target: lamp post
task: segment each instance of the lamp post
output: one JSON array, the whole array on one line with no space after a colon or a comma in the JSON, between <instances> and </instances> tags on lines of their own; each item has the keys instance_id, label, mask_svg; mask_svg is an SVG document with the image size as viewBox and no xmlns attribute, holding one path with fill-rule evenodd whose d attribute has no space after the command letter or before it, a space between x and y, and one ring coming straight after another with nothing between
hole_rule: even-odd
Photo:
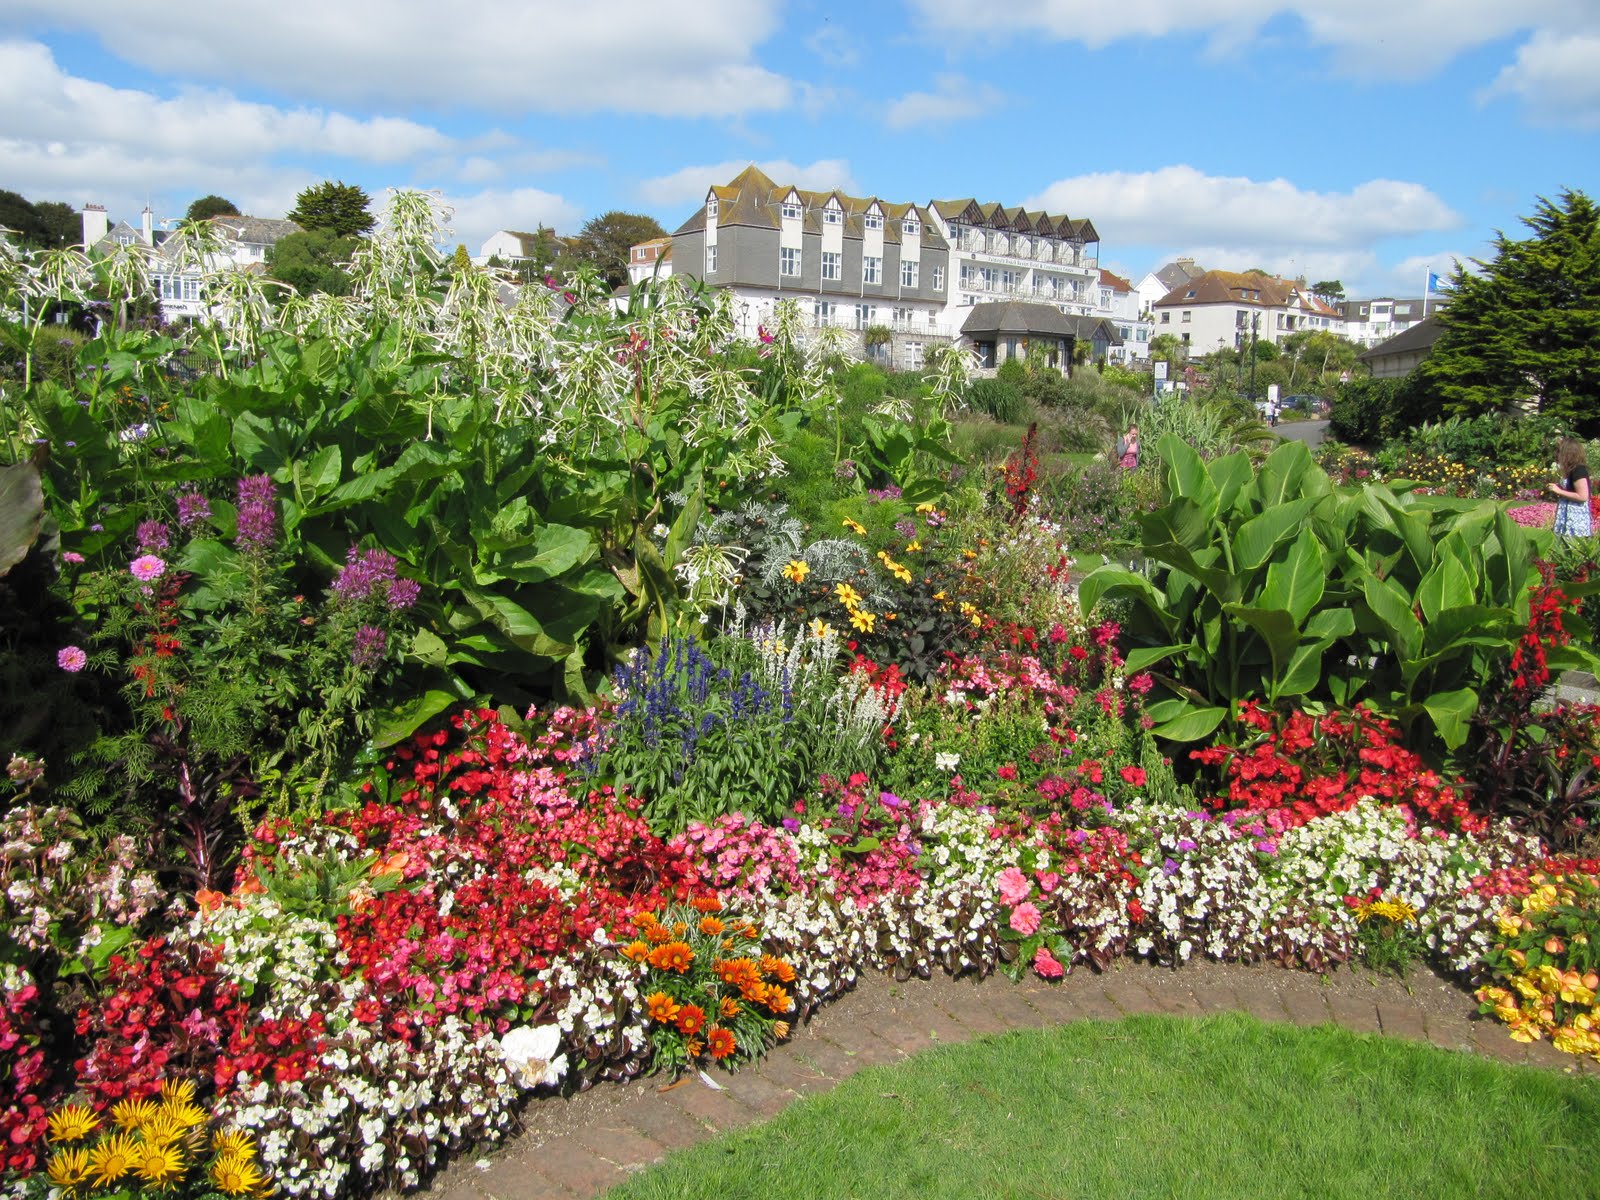
<instances>
[{"instance_id":1,"label":"lamp post","mask_svg":"<svg viewBox=\"0 0 1600 1200\"><path fill-rule=\"evenodd\" d=\"M1260 320L1260 312L1254 312L1251 318L1251 325L1250 350L1251 354L1250 389L1249 398L1253 405L1255 401L1256 383L1256 373L1257 339Z\"/></svg>"}]
</instances>

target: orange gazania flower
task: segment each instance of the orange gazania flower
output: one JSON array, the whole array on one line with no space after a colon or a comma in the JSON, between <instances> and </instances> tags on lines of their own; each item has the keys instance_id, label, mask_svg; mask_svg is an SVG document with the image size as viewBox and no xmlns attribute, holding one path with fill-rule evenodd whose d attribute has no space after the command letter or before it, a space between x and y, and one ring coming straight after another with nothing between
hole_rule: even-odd
<instances>
[{"instance_id":1,"label":"orange gazania flower","mask_svg":"<svg viewBox=\"0 0 1600 1200\"><path fill-rule=\"evenodd\" d=\"M721 900L713 895L694 898L692 902L694 908L701 913L713 913L720 912L723 906Z\"/></svg>"},{"instance_id":2,"label":"orange gazania flower","mask_svg":"<svg viewBox=\"0 0 1600 1200\"><path fill-rule=\"evenodd\" d=\"M789 1011L793 1004L791 997L781 986L766 984L766 994L762 1002L775 1014L781 1014Z\"/></svg>"},{"instance_id":3,"label":"orange gazania flower","mask_svg":"<svg viewBox=\"0 0 1600 1200\"><path fill-rule=\"evenodd\" d=\"M779 1040L785 1040L789 1036L790 1030L790 1026L787 1021L775 1021L772 1027L773 1034Z\"/></svg>"},{"instance_id":4,"label":"orange gazania flower","mask_svg":"<svg viewBox=\"0 0 1600 1200\"><path fill-rule=\"evenodd\" d=\"M759 928L753 923L747 922L736 931L739 935L748 939L754 939L759 937Z\"/></svg>"},{"instance_id":5,"label":"orange gazania flower","mask_svg":"<svg viewBox=\"0 0 1600 1200\"><path fill-rule=\"evenodd\" d=\"M652 924L642 930L649 941L659 943L669 941L672 936L669 930L659 924Z\"/></svg>"},{"instance_id":6,"label":"orange gazania flower","mask_svg":"<svg viewBox=\"0 0 1600 1200\"><path fill-rule=\"evenodd\" d=\"M694 1034L702 1028L706 1019L706 1015L703 1009L693 1003L683 1006L677 1018L677 1028L684 1034Z\"/></svg>"},{"instance_id":7,"label":"orange gazania flower","mask_svg":"<svg viewBox=\"0 0 1600 1200\"><path fill-rule=\"evenodd\" d=\"M227 905L230 898L222 892L203 888L196 892L195 898L201 913L207 915Z\"/></svg>"},{"instance_id":8,"label":"orange gazania flower","mask_svg":"<svg viewBox=\"0 0 1600 1200\"><path fill-rule=\"evenodd\" d=\"M644 960L649 952L649 945L644 940L635 940L626 945L620 952L625 959L636 962Z\"/></svg>"},{"instance_id":9,"label":"orange gazania flower","mask_svg":"<svg viewBox=\"0 0 1600 1200\"><path fill-rule=\"evenodd\" d=\"M749 983L757 982L759 978L755 964L746 957L728 960L720 960L713 964L714 973L725 983L740 988Z\"/></svg>"},{"instance_id":10,"label":"orange gazania flower","mask_svg":"<svg viewBox=\"0 0 1600 1200\"><path fill-rule=\"evenodd\" d=\"M713 1027L708 1034L709 1045L711 1054L714 1059L724 1059L732 1055L737 1047L736 1039L731 1031L720 1027Z\"/></svg>"},{"instance_id":11,"label":"orange gazania flower","mask_svg":"<svg viewBox=\"0 0 1600 1200\"><path fill-rule=\"evenodd\" d=\"M688 929L686 922L679 921L674 923L672 929L675 937L682 938L686 936Z\"/></svg>"},{"instance_id":12,"label":"orange gazania flower","mask_svg":"<svg viewBox=\"0 0 1600 1200\"><path fill-rule=\"evenodd\" d=\"M738 1001L731 997L724 997L720 1004L720 1015L722 1019L731 1020L742 1011L742 1007Z\"/></svg>"},{"instance_id":13,"label":"orange gazania flower","mask_svg":"<svg viewBox=\"0 0 1600 1200\"><path fill-rule=\"evenodd\" d=\"M775 978L784 983L791 983L795 977L794 969L786 960L770 955L762 955L759 964L761 973L765 976Z\"/></svg>"},{"instance_id":14,"label":"orange gazania flower","mask_svg":"<svg viewBox=\"0 0 1600 1200\"><path fill-rule=\"evenodd\" d=\"M691 1060L700 1057L704 1050L704 1043L698 1038L690 1038L687 1042L685 1048L686 1054Z\"/></svg>"},{"instance_id":15,"label":"orange gazania flower","mask_svg":"<svg viewBox=\"0 0 1600 1200\"><path fill-rule=\"evenodd\" d=\"M666 993L657 991L646 997L647 1011L650 1019L663 1024L673 1023L677 1018L682 1007Z\"/></svg>"},{"instance_id":16,"label":"orange gazania flower","mask_svg":"<svg viewBox=\"0 0 1600 1200\"><path fill-rule=\"evenodd\" d=\"M679 941L671 941L658 946L650 951L648 958L649 965L660 970L668 970L680 973L686 972L694 959L694 953L686 943Z\"/></svg>"},{"instance_id":17,"label":"orange gazania flower","mask_svg":"<svg viewBox=\"0 0 1600 1200\"><path fill-rule=\"evenodd\" d=\"M699 924L700 933L710 936L716 936L723 932L725 925L721 919L709 915L702 918Z\"/></svg>"}]
</instances>

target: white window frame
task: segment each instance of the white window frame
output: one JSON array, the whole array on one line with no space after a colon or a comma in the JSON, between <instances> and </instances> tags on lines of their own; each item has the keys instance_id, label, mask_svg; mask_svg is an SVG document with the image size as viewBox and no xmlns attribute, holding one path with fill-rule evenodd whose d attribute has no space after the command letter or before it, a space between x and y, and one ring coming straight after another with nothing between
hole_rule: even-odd
<instances>
[{"instance_id":1,"label":"white window frame","mask_svg":"<svg viewBox=\"0 0 1600 1200\"><path fill-rule=\"evenodd\" d=\"M821 255L821 280L826 281L842 281L842 253L823 251Z\"/></svg>"},{"instance_id":2,"label":"white window frame","mask_svg":"<svg viewBox=\"0 0 1600 1200\"><path fill-rule=\"evenodd\" d=\"M882 276L882 258L877 256L864 256L862 262L862 280L864 284L881 284Z\"/></svg>"},{"instance_id":3,"label":"white window frame","mask_svg":"<svg viewBox=\"0 0 1600 1200\"><path fill-rule=\"evenodd\" d=\"M902 221L901 230L903 235L913 237L920 236L920 223L916 220L912 218L907 218Z\"/></svg>"},{"instance_id":4,"label":"white window frame","mask_svg":"<svg viewBox=\"0 0 1600 1200\"><path fill-rule=\"evenodd\" d=\"M823 223L831 225L838 225L843 223L843 214L841 209L836 205L829 204L823 211Z\"/></svg>"},{"instance_id":5,"label":"white window frame","mask_svg":"<svg viewBox=\"0 0 1600 1200\"><path fill-rule=\"evenodd\" d=\"M944 291L944 266L937 265L933 268L932 279L932 289L935 291Z\"/></svg>"},{"instance_id":6,"label":"white window frame","mask_svg":"<svg viewBox=\"0 0 1600 1200\"><path fill-rule=\"evenodd\" d=\"M792 278L801 276L801 252L799 248L793 247L780 247L780 276Z\"/></svg>"},{"instance_id":7,"label":"white window frame","mask_svg":"<svg viewBox=\"0 0 1600 1200\"><path fill-rule=\"evenodd\" d=\"M883 218L881 214L868 212L864 218L864 228L870 230L883 228Z\"/></svg>"},{"instance_id":8,"label":"white window frame","mask_svg":"<svg viewBox=\"0 0 1600 1200\"><path fill-rule=\"evenodd\" d=\"M918 287L919 265L918 260L901 260L901 285L905 287Z\"/></svg>"},{"instance_id":9,"label":"white window frame","mask_svg":"<svg viewBox=\"0 0 1600 1200\"><path fill-rule=\"evenodd\" d=\"M782 203L780 211L783 218L797 220L801 218L802 214L802 209L800 205L791 201L786 201Z\"/></svg>"},{"instance_id":10,"label":"white window frame","mask_svg":"<svg viewBox=\"0 0 1600 1200\"><path fill-rule=\"evenodd\" d=\"M717 217L719 209L717 197L709 197L706 203L706 212L708 217Z\"/></svg>"},{"instance_id":11,"label":"white window frame","mask_svg":"<svg viewBox=\"0 0 1600 1200\"><path fill-rule=\"evenodd\" d=\"M711 274L716 273L717 269L718 255L718 246L715 244L708 244L705 249L705 270L707 274Z\"/></svg>"}]
</instances>

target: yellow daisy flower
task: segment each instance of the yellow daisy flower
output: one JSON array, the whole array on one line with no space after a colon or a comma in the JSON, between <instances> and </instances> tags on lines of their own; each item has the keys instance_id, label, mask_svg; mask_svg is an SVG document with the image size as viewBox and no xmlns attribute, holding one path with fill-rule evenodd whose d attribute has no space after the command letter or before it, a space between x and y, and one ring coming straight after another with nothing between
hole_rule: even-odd
<instances>
[{"instance_id":1,"label":"yellow daisy flower","mask_svg":"<svg viewBox=\"0 0 1600 1200\"><path fill-rule=\"evenodd\" d=\"M167 1104L194 1104L197 1098L196 1087L191 1079L168 1079L163 1081L160 1091L161 1100Z\"/></svg>"},{"instance_id":2,"label":"yellow daisy flower","mask_svg":"<svg viewBox=\"0 0 1600 1200\"><path fill-rule=\"evenodd\" d=\"M175 1102L169 1101L163 1108L162 1112L180 1124L187 1127L197 1127L208 1123L209 1115L205 1109L192 1102Z\"/></svg>"},{"instance_id":3,"label":"yellow daisy flower","mask_svg":"<svg viewBox=\"0 0 1600 1200\"><path fill-rule=\"evenodd\" d=\"M53 1186L71 1191L88 1181L90 1173L90 1153L85 1147L59 1149L49 1160L46 1169L48 1178Z\"/></svg>"},{"instance_id":4,"label":"yellow daisy flower","mask_svg":"<svg viewBox=\"0 0 1600 1200\"><path fill-rule=\"evenodd\" d=\"M260 1189L264 1182L264 1176L255 1164L249 1159L235 1153L224 1153L213 1164L210 1170L211 1179L218 1191L230 1196L248 1195Z\"/></svg>"},{"instance_id":5,"label":"yellow daisy flower","mask_svg":"<svg viewBox=\"0 0 1600 1200\"><path fill-rule=\"evenodd\" d=\"M121 1129L129 1131L137 1130L150 1121L158 1111L156 1104L148 1100L128 1098L117 1103L111 1110L112 1119Z\"/></svg>"},{"instance_id":6,"label":"yellow daisy flower","mask_svg":"<svg viewBox=\"0 0 1600 1200\"><path fill-rule=\"evenodd\" d=\"M799 560L790 560L782 571L783 577L792 582L798 584L804 582L810 571L809 563Z\"/></svg>"},{"instance_id":7,"label":"yellow daisy flower","mask_svg":"<svg viewBox=\"0 0 1600 1200\"><path fill-rule=\"evenodd\" d=\"M813 637L820 640L832 635L835 631L832 626L818 618L813 620L810 625L810 632Z\"/></svg>"},{"instance_id":8,"label":"yellow daisy flower","mask_svg":"<svg viewBox=\"0 0 1600 1200\"><path fill-rule=\"evenodd\" d=\"M842 523L845 528L859 536L866 534L866 529L864 525L850 518L845 518Z\"/></svg>"},{"instance_id":9,"label":"yellow daisy flower","mask_svg":"<svg viewBox=\"0 0 1600 1200\"><path fill-rule=\"evenodd\" d=\"M146 1148L129 1133L117 1133L104 1139L89 1152L89 1164L96 1187L103 1187L115 1183L134 1170L142 1160Z\"/></svg>"},{"instance_id":10,"label":"yellow daisy flower","mask_svg":"<svg viewBox=\"0 0 1600 1200\"><path fill-rule=\"evenodd\" d=\"M99 1127L100 1121L97 1115L85 1105L70 1103L48 1117L48 1139L55 1142L70 1142L82 1139Z\"/></svg>"},{"instance_id":11,"label":"yellow daisy flower","mask_svg":"<svg viewBox=\"0 0 1600 1200\"><path fill-rule=\"evenodd\" d=\"M859 631L869 633L874 631L876 618L873 613L859 609L851 609L850 614L850 620L853 627Z\"/></svg>"},{"instance_id":12,"label":"yellow daisy flower","mask_svg":"<svg viewBox=\"0 0 1600 1200\"><path fill-rule=\"evenodd\" d=\"M183 1178L186 1168L183 1154L177 1146L146 1143L141 1161L135 1168L136 1173L143 1182L156 1187L165 1187Z\"/></svg>"},{"instance_id":13,"label":"yellow daisy flower","mask_svg":"<svg viewBox=\"0 0 1600 1200\"><path fill-rule=\"evenodd\" d=\"M852 608L860 605L862 598L858 592L848 583L840 583L835 586L834 591L837 598L846 608Z\"/></svg>"},{"instance_id":14,"label":"yellow daisy flower","mask_svg":"<svg viewBox=\"0 0 1600 1200\"><path fill-rule=\"evenodd\" d=\"M921 551L923 547L919 539L914 539L905 546L906 552L911 553Z\"/></svg>"},{"instance_id":15,"label":"yellow daisy flower","mask_svg":"<svg viewBox=\"0 0 1600 1200\"><path fill-rule=\"evenodd\" d=\"M214 1150L221 1155L233 1155L247 1160L254 1159L257 1154L257 1148L252 1136L242 1130L231 1128L219 1129L213 1134L212 1143Z\"/></svg>"}]
</instances>

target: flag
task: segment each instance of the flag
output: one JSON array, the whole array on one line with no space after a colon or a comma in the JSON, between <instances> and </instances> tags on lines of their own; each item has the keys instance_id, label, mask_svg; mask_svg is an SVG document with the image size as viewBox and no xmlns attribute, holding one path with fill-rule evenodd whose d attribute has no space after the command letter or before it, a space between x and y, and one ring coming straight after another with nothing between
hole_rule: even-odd
<instances>
[{"instance_id":1,"label":"flag","mask_svg":"<svg viewBox=\"0 0 1600 1200\"><path fill-rule=\"evenodd\" d=\"M1429 271L1427 277L1426 291L1430 294L1438 293L1442 290L1440 277L1435 273Z\"/></svg>"}]
</instances>

